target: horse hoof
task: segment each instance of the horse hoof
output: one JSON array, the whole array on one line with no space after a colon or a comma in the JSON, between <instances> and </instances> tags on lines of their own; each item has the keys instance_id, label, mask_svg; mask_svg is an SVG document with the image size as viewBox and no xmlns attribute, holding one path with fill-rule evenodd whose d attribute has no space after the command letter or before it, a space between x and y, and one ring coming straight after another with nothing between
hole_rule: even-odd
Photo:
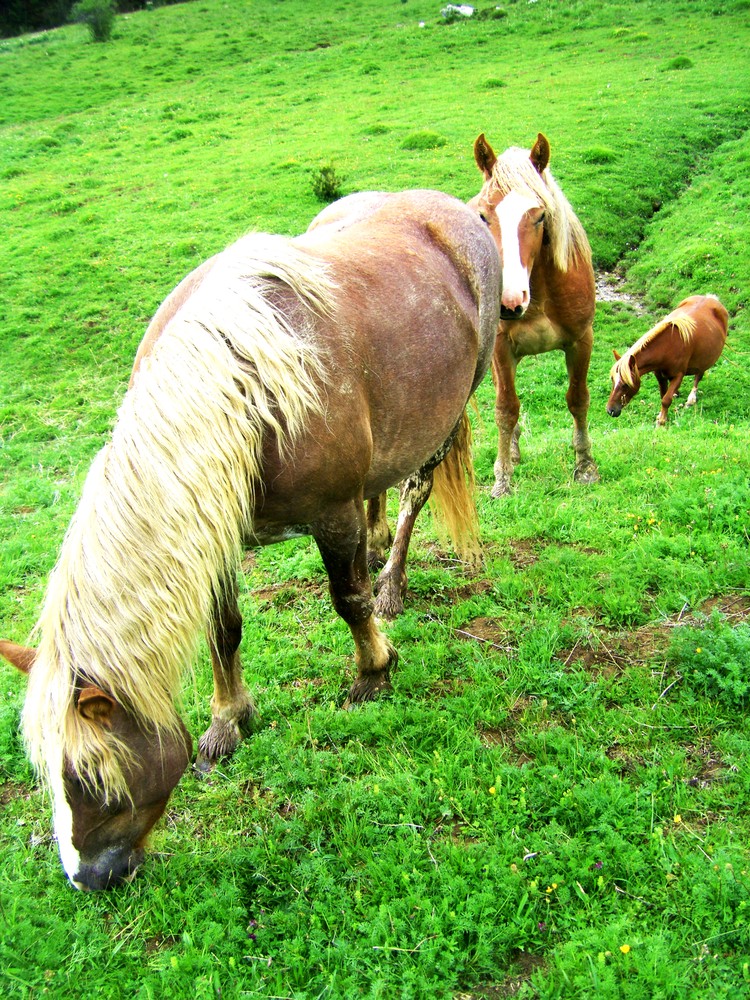
<instances>
[{"instance_id":1,"label":"horse hoof","mask_svg":"<svg viewBox=\"0 0 750 1000\"><path fill-rule=\"evenodd\" d=\"M496 480L491 492L491 497L494 499L498 499L502 497L510 495L511 491L511 482L509 477Z\"/></svg>"},{"instance_id":2,"label":"horse hoof","mask_svg":"<svg viewBox=\"0 0 750 1000\"><path fill-rule=\"evenodd\" d=\"M404 607L403 600L399 594L393 595L382 589L375 600L374 613L377 618L388 621L392 621L404 612Z\"/></svg>"},{"instance_id":3,"label":"horse hoof","mask_svg":"<svg viewBox=\"0 0 750 1000\"><path fill-rule=\"evenodd\" d=\"M577 467L574 472L574 480L579 483L587 485L593 484L600 481L600 475L595 464L593 463L587 463Z\"/></svg>"},{"instance_id":4,"label":"horse hoof","mask_svg":"<svg viewBox=\"0 0 750 1000\"><path fill-rule=\"evenodd\" d=\"M393 694L393 689L387 674L366 675L355 680L351 687L347 698L343 706L343 710L350 711L363 702L371 701Z\"/></svg>"},{"instance_id":5,"label":"horse hoof","mask_svg":"<svg viewBox=\"0 0 750 1000\"><path fill-rule=\"evenodd\" d=\"M218 760L232 756L242 739L242 735L238 723L215 719L199 741L199 750L196 765L200 770L207 771Z\"/></svg>"}]
</instances>

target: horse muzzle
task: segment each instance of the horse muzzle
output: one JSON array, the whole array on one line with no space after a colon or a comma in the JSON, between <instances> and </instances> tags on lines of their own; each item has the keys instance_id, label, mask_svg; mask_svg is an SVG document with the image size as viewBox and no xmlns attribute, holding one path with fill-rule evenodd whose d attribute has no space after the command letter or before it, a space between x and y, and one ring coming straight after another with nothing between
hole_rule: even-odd
<instances>
[{"instance_id":1,"label":"horse muzzle","mask_svg":"<svg viewBox=\"0 0 750 1000\"><path fill-rule=\"evenodd\" d=\"M113 888L115 886L132 881L137 871L144 859L144 853L143 849L123 850L112 848L105 851L91 862L83 862L74 876L69 876L72 883L76 888L85 891L95 891Z\"/></svg>"},{"instance_id":2,"label":"horse muzzle","mask_svg":"<svg viewBox=\"0 0 750 1000\"><path fill-rule=\"evenodd\" d=\"M607 404L606 410L609 416L615 418L619 417L622 411L622 406L618 404Z\"/></svg>"}]
</instances>

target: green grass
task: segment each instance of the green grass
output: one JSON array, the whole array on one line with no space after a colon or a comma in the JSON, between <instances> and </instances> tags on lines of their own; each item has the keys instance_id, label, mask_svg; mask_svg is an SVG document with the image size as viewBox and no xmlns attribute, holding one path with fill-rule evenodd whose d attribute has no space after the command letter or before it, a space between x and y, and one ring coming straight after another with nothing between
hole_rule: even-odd
<instances>
[{"instance_id":1,"label":"green grass","mask_svg":"<svg viewBox=\"0 0 750 1000\"><path fill-rule=\"evenodd\" d=\"M441 546L428 511L420 518L412 549L407 612L388 629L401 655L392 699L347 714L339 709L352 674L352 639L331 610L320 558L308 539L258 551L242 581L244 671L261 710L252 737L208 781L187 773L154 834L148 862L132 885L107 894L81 895L67 886L52 838L49 804L34 780L17 731L24 679L0 665L0 986L9 997L268 998L585 997L686 1000L750 997L747 663L750 656L748 460L750 388L747 2L509 1L503 17L443 24L438 5L421 0L342 0L334 4L197 1L117 18L113 42L93 45L82 25L0 43L0 533L0 635L26 642L89 463L112 425L137 345L152 312L185 272L248 229L299 233L321 207L312 182L325 164L348 191L432 186L468 199L479 187L471 143L482 130L497 150L549 135L553 170L587 228L598 268L618 269L633 300L599 303L590 380L592 437L603 481L588 490L574 485L562 356L526 358L519 367L524 456L511 498L490 500L495 442L490 378L480 387L474 424L486 566L470 574ZM654 429L659 395L651 378L617 422L605 415L613 347L621 352L687 293L716 292L731 311L729 346L703 383L693 411L673 405L667 431ZM207 726L211 674L203 650L182 694L183 714L194 737Z\"/></svg>"}]
</instances>

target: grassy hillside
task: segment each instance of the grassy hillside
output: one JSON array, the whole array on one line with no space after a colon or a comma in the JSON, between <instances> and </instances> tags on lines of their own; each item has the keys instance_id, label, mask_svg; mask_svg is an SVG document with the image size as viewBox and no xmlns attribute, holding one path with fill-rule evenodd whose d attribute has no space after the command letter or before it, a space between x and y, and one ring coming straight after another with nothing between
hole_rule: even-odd
<instances>
[{"instance_id":1,"label":"grassy hillside","mask_svg":"<svg viewBox=\"0 0 750 1000\"><path fill-rule=\"evenodd\" d=\"M113 42L95 46L81 25L0 42L0 636L26 642L89 463L112 425L138 342L153 311L185 272L250 228L295 234L318 212L311 175L332 165L347 191L432 186L468 199L479 187L471 143L482 130L498 150L548 134L553 170L588 230L598 268L618 272L630 297L599 302L590 382L592 435L603 482L589 490L574 485L562 355L526 359L519 368L524 455L510 499L490 500L495 440L490 379L480 388L474 429L486 566L473 575L451 558L424 514L413 545L407 613L388 629L401 657L392 700L351 713L339 711L353 664L349 631L332 614L319 555L308 539L256 552L243 579L245 673L261 710L253 737L208 781L186 774L155 834L149 862L131 887L103 896L76 895L65 883L50 830L49 804L33 778L17 733L24 679L0 664L0 922L0 984L8 997L473 997L740 998L750 995L747 665L750 648L748 433L750 429L750 177L748 2L543 0L505 3L497 17L447 24L428 0L340 0L335 4L198 0L119 18ZM612 349L623 350L687 293L717 293L731 311L730 343L690 412L673 405L668 431L654 430L658 393L653 378L616 423L605 414ZM206 726L210 690L205 650L184 688L184 718L196 737Z\"/></svg>"}]
</instances>

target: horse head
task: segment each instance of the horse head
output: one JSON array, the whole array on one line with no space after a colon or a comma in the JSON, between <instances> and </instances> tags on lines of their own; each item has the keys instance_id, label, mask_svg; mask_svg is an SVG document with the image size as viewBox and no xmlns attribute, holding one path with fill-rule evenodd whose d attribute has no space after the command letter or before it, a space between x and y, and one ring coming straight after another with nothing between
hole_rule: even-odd
<instances>
[{"instance_id":1,"label":"horse head","mask_svg":"<svg viewBox=\"0 0 750 1000\"><path fill-rule=\"evenodd\" d=\"M634 356L630 354L621 356L614 350L615 363L612 367L610 374L613 388L606 406L607 413L613 417L619 417L622 411L640 389L641 377Z\"/></svg>"},{"instance_id":2,"label":"horse head","mask_svg":"<svg viewBox=\"0 0 750 1000\"><path fill-rule=\"evenodd\" d=\"M538 194L550 157L549 141L541 132L530 152L511 148L499 159L482 133L474 144L475 160L484 178L482 189L469 203L489 226L501 256L502 274L501 318L507 320L520 319L525 315L531 300L531 273L545 238L546 205Z\"/></svg>"},{"instance_id":3,"label":"horse head","mask_svg":"<svg viewBox=\"0 0 750 1000\"><path fill-rule=\"evenodd\" d=\"M100 774L78 773L64 747L49 733L43 745L44 768L53 800L55 833L62 863L69 879L77 888L87 890L105 889L131 879L143 860L145 838L164 811L169 797L189 762L192 751L192 741L180 720L174 733L149 731L121 704L96 685L80 682L74 691L70 711L76 714L75 723L83 738L91 738L101 747L120 747L122 752L122 790L115 795L105 790ZM36 651L6 641L0 641L0 655L30 677L37 660Z\"/></svg>"}]
</instances>

